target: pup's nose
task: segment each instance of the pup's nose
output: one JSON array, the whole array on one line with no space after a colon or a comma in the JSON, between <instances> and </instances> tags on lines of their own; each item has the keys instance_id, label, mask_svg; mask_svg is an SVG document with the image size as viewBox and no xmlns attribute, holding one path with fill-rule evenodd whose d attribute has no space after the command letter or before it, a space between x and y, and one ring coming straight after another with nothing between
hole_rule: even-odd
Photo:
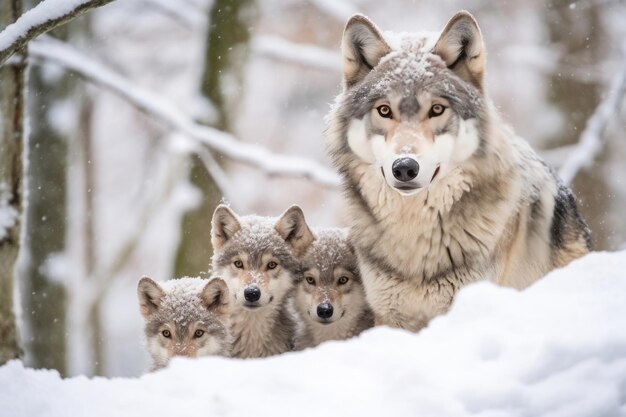
<instances>
[{"instance_id":1,"label":"pup's nose","mask_svg":"<svg viewBox=\"0 0 626 417\"><path fill-rule=\"evenodd\" d=\"M413 158L405 157L404 158L400 158L394 161L392 165L392 170L394 177L398 180L402 182L407 182L412 180L418 175L419 169L419 164Z\"/></svg>"},{"instance_id":2,"label":"pup's nose","mask_svg":"<svg viewBox=\"0 0 626 417\"><path fill-rule=\"evenodd\" d=\"M261 290L256 286L247 286L244 290L244 298L249 302L255 302L259 300L261 296Z\"/></svg>"},{"instance_id":3,"label":"pup's nose","mask_svg":"<svg viewBox=\"0 0 626 417\"><path fill-rule=\"evenodd\" d=\"M323 303L318 305L317 310L317 314L320 318L324 318L324 319L332 317L333 313L333 306L329 303Z\"/></svg>"}]
</instances>

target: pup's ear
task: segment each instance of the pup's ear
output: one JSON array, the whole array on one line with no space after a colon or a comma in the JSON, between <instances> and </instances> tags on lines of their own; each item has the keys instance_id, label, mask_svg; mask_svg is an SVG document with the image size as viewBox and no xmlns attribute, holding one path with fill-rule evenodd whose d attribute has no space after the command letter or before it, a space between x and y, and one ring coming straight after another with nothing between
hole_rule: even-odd
<instances>
[{"instance_id":1,"label":"pup's ear","mask_svg":"<svg viewBox=\"0 0 626 417\"><path fill-rule=\"evenodd\" d=\"M434 48L433 52L441 57L449 69L455 73L462 79L472 84L482 91L483 79L485 63L485 51L481 31L474 17L468 11L460 11L451 18L442 32Z\"/></svg>"},{"instance_id":2,"label":"pup's ear","mask_svg":"<svg viewBox=\"0 0 626 417\"><path fill-rule=\"evenodd\" d=\"M275 228L279 234L294 250L296 256L301 256L309 247L315 238L305 221L304 215L300 207L295 205L287 209L285 213L280 217L275 226Z\"/></svg>"},{"instance_id":3,"label":"pup's ear","mask_svg":"<svg viewBox=\"0 0 626 417\"><path fill-rule=\"evenodd\" d=\"M162 298L165 294L161 287L153 280L147 276L143 276L138 283L137 292L140 307L140 311L143 317L146 318L154 313L158 310Z\"/></svg>"},{"instance_id":4,"label":"pup's ear","mask_svg":"<svg viewBox=\"0 0 626 417\"><path fill-rule=\"evenodd\" d=\"M344 84L346 89L361 81L379 62L382 57L389 53L391 49L385 41L381 33L374 23L364 16L357 13L349 19L344 30L341 49L342 49L343 61Z\"/></svg>"},{"instance_id":5,"label":"pup's ear","mask_svg":"<svg viewBox=\"0 0 626 417\"><path fill-rule=\"evenodd\" d=\"M214 212L212 220L211 241L214 249L217 250L221 248L241 227L236 215L225 205L219 205Z\"/></svg>"},{"instance_id":6,"label":"pup's ear","mask_svg":"<svg viewBox=\"0 0 626 417\"><path fill-rule=\"evenodd\" d=\"M218 314L224 314L227 312L229 301L229 291L225 282L220 278L214 277L206 284L201 293L201 298L205 306L208 310L216 312Z\"/></svg>"}]
</instances>

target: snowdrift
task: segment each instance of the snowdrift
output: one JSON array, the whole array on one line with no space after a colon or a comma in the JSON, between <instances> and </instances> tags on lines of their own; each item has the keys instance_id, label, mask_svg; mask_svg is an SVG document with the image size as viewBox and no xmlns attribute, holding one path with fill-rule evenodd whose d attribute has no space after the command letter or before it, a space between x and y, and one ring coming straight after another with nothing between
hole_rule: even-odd
<instances>
[{"instance_id":1,"label":"snowdrift","mask_svg":"<svg viewBox=\"0 0 626 417\"><path fill-rule=\"evenodd\" d=\"M237 360L218 358L174 361L168 369L135 379L74 378L62 380L55 371L27 369L17 360L0 368L0 414L4 417L23 416L136 416L337 416L342 415L379 416L626 416L626 252L592 254L552 273L524 292L497 287L489 283L478 283L462 290L449 314L434 320L428 328L418 334L384 328L374 329L349 342L331 342L314 349L263 360Z\"/></svg>"}]
</instances>

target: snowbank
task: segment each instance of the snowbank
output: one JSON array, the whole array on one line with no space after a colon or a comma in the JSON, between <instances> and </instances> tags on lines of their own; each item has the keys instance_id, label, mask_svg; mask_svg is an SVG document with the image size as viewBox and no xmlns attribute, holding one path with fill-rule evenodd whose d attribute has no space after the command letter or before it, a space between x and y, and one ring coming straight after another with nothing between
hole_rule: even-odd
<instances>
[{"instance_id":1,"label":"snowbank","mask_svg":"<svg viewBox=\"0 0 626 417\"><path fill-rule=\"evenodd\" d=\"M26 369L16 360L0 368L0 413L3 417L24 416L246 416L337 416L341 415L384 416L626 416L626 252L593 254L575 262L566 269L554 272L524 292L501 288L488 283L475 284L461 291L450 313L433 321L429 327L417 335L385 328L374 329L349 342L331 342L314 349L264 360L230 360L219 358L174 361L168 369L136 379L73 378L61 380L56 372Z\"/></svg>"}]
</instances>

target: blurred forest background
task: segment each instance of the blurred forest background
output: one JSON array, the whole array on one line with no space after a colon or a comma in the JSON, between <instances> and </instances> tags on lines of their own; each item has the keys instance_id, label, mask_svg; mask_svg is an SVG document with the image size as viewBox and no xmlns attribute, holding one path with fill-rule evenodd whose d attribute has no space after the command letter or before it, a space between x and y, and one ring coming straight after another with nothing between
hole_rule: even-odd
<instances>
[{"instance_id":1,"label":"blurred forest background","mask_svg":"<svg viewBox=\"0 0 626 417\"><path fill-rule=\"evenodd\" d=\"M26 96L27 158L26 219L15 284L16 310L26 365L58 369L63 375L133 376L146 370L146 358L135 292L137 280L144 274L160 280L206 272L210 257L210 218L217 203L224 197L237 212L276 215L292 204L300 204L312 225L343 225L339 189L323 169L311 168L320 175L301 179L272 165L275 160L268 156L265 166L236 159L237 146L218 152L202 144L206 135L220 140L214 129L227 133L262 160L264 151L309 158L328 166L324 150L324 117L340 88L341 70L339 47L344 23L355 12L365 13L385 31L439 31L456 11L464 8L476 15L487 45L487 90L507 121L557 168L566 158L625 62L626 4L620 0L530 1L447 0L442 2L349 0L131 0L114 2L73 21L31 44ZM572 184L592 231L596 250L617 250L626 243L626 164L625 113L622 109L607 125L600 154L589 155L591 166L579 172ZM7 87L9 67L23 65L14 59L0 67L0 82ZM24 0L25 11L38 2ZM11 21L5 14L0 30Z\"/></svg>"}]
</instances>

